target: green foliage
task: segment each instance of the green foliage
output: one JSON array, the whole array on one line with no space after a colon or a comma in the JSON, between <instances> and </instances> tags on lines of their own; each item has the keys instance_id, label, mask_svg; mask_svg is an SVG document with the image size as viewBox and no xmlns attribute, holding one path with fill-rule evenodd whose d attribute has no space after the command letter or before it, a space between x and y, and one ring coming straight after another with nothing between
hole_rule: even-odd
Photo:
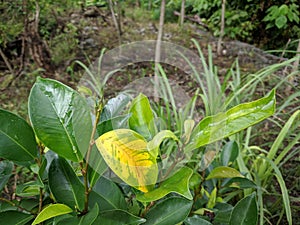
<instances>
[{"instance_id":1,"label":"green foliage","mask_svg":"<svg viewBox=\"0 0 300 225\"><path fill-rule=\"evenodd\" d=\"M106 79L101 84L92 82L98 95L92 95L87 99L71 88L55 80L38 78L31 90L28 107L31 126L21 118L7 111L0 110L0 157L18 163L22 159L35 176L29 182L17 184L17 195L25 198L29 197L33 202L29 208L10 202L15 208L1 211L0 216L7 223L24 224L29 222L36 224L43 222L47 224L150 224L171 225L180 223L189 224L236 224L256 224L258 216L258 204L260 217L263 217L262 191L273 170L282 190L285 209L289 223L292 224L291 213L287 191L283 178L277 166L282 161L288 150L284 150L277 158L275 156L287 132L298 119L299 110L292 116L266 157L258 157L254 154L245 155L241 146L247 146L247 142L242 144L233 139L244 130L273 115L275 111L275 89L256 101L235 105L238 91L222 104L222 100L214 102L215 91L222 93L222 86L215 82L216 78L211 65L203 65L205 71L210 90L204 90L202 94L209 115L197 122L190 118L194 97L186 110L177 110L169 83L165 79L162 86L171 99L170 103L166 101L158 108L163 110L169 104L166 117L161 118L172 122L168 130L162 129L153 122L158 118L153 106L145 95L141 94L131 100L129 96L122 94L104 103L103 95ZM13 164L8 161L0 161L0 188L8 181ZM265 174L259 174L259 168L264 168ZM11 148L12 155L7 154L7 148ZM256 83L251 81L249 86L255 87ZM167 77L160 68L163 78ZM118 177L112 176L113 170ZM213 219L206 217L213 214ZM224 113L217 110L224 109ZM90 73L91 78L96 78ZM92 92L87 89L86 93ZM98 149L94 146L95 141Z\"/></svg>"},{"instance_id":2,"label":"green foliage","mask_svg":"<svg viewBox=\"0 0 300 225\"><path fill-rule=\"evenodd\" d=\"M266 29L267 28L268 29L274 27L274 24L278 29L282 29L287 27L289 22L294 22L299 23L299 5L298 5L294 3L288 5L284 4L283 4L279 7L276 5L271 6L267 11L268 14L267 14L263 20L263 21L268 22Z\"/></svg>"}]
</instances>

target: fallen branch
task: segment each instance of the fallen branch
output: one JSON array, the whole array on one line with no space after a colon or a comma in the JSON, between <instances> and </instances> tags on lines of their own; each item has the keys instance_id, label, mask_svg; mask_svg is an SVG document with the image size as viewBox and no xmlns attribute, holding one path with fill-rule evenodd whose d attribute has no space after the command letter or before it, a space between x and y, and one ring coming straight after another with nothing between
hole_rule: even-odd
<instances>
[{"instance_id":1,"label":"fallen branch","mask_svg":"<svg viewBox=\"0 0 300 225\"><path fill-rule=\"evenodd\" d=\"M185 15L184 18L190 21L197 23L197 24L202 26L206 29L208 30L209 29L207 25L201 21L201 18L197 15L191 16ZM181 12L175 11L173 12L175 16L180 16L181 14L179 13Z\"/></svg>"}]
</instances>

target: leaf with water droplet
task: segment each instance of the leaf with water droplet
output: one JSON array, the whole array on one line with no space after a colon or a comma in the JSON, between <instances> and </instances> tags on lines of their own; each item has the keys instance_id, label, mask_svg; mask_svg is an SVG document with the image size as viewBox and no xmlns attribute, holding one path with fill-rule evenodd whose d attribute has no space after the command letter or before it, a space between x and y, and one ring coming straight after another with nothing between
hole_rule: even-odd
<instances>
[{"instance_id":1,"label":"leaf with water droplet","mask_svg":"<svg viewBox=\"0 0 300 225\"><path fill-rule=\"evenodd\" d=\"M89 107L84 98L71 88L55 80L38 78L31 90L29 98L29 116L35 132L41 142L59 155L73 161L81 161L87 150L89 143L92 130L92 124Z\"/></svg>"},{"instance_id":2,"label":"leaf with water droplet","mask_svg":"<svg viewBox=\"0 0 300 225\"><path fill-rule=\"evenodd\" d=\"M268 95L262 98L252 102L246 103L241 104L230 109L226 112L217 114L217 115L206 117L195 127L192 133L190 138L190 142L186 145L185 150L187 152L222 139L249 127L271 116L275 111L276 100L275 99L275 90L272 90Z\"/></svg>"}]
</instances>

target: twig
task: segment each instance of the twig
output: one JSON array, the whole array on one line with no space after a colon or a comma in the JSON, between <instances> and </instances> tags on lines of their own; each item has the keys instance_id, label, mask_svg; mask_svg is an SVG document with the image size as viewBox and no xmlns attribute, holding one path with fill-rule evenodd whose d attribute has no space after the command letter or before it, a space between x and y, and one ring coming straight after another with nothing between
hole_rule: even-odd
<instances>
[{"instance_id":1,"label":"twig","mask_svg":"<svg viewBox=\"0 0 300 225\"><path fill-rule=\"evenodd\" d=\"M10 65L9 61L5 55L1 48L0 49L0 54L4 61L11 74L14 74L14 72L11 65Z\"/></svg>"}]
</instances>

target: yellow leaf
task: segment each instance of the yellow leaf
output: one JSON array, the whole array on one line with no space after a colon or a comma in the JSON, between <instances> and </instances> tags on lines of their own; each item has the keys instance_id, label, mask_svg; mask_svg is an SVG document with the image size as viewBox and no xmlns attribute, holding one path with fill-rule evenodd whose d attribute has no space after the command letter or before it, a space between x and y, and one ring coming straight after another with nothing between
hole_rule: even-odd
<instances>
[{"instance_id":1,"label":"yellow leaf","mask_svg":"<svg viewBox=\"0 0 300 225\"><path fill-rule=\"evenodd\" d=\"M100 136L96 141L96 145L101 154L108 165L114 173L118 176L126 183L134 187L143 192L147 192L153 188L157 180L158 173L158 169L156 161L155 154L151 154L151 153L147 148L147 143L145 139L140 135L133 130L125 129L118 129L116 130L110 131Z\"/></svg>"}]
</instances>

